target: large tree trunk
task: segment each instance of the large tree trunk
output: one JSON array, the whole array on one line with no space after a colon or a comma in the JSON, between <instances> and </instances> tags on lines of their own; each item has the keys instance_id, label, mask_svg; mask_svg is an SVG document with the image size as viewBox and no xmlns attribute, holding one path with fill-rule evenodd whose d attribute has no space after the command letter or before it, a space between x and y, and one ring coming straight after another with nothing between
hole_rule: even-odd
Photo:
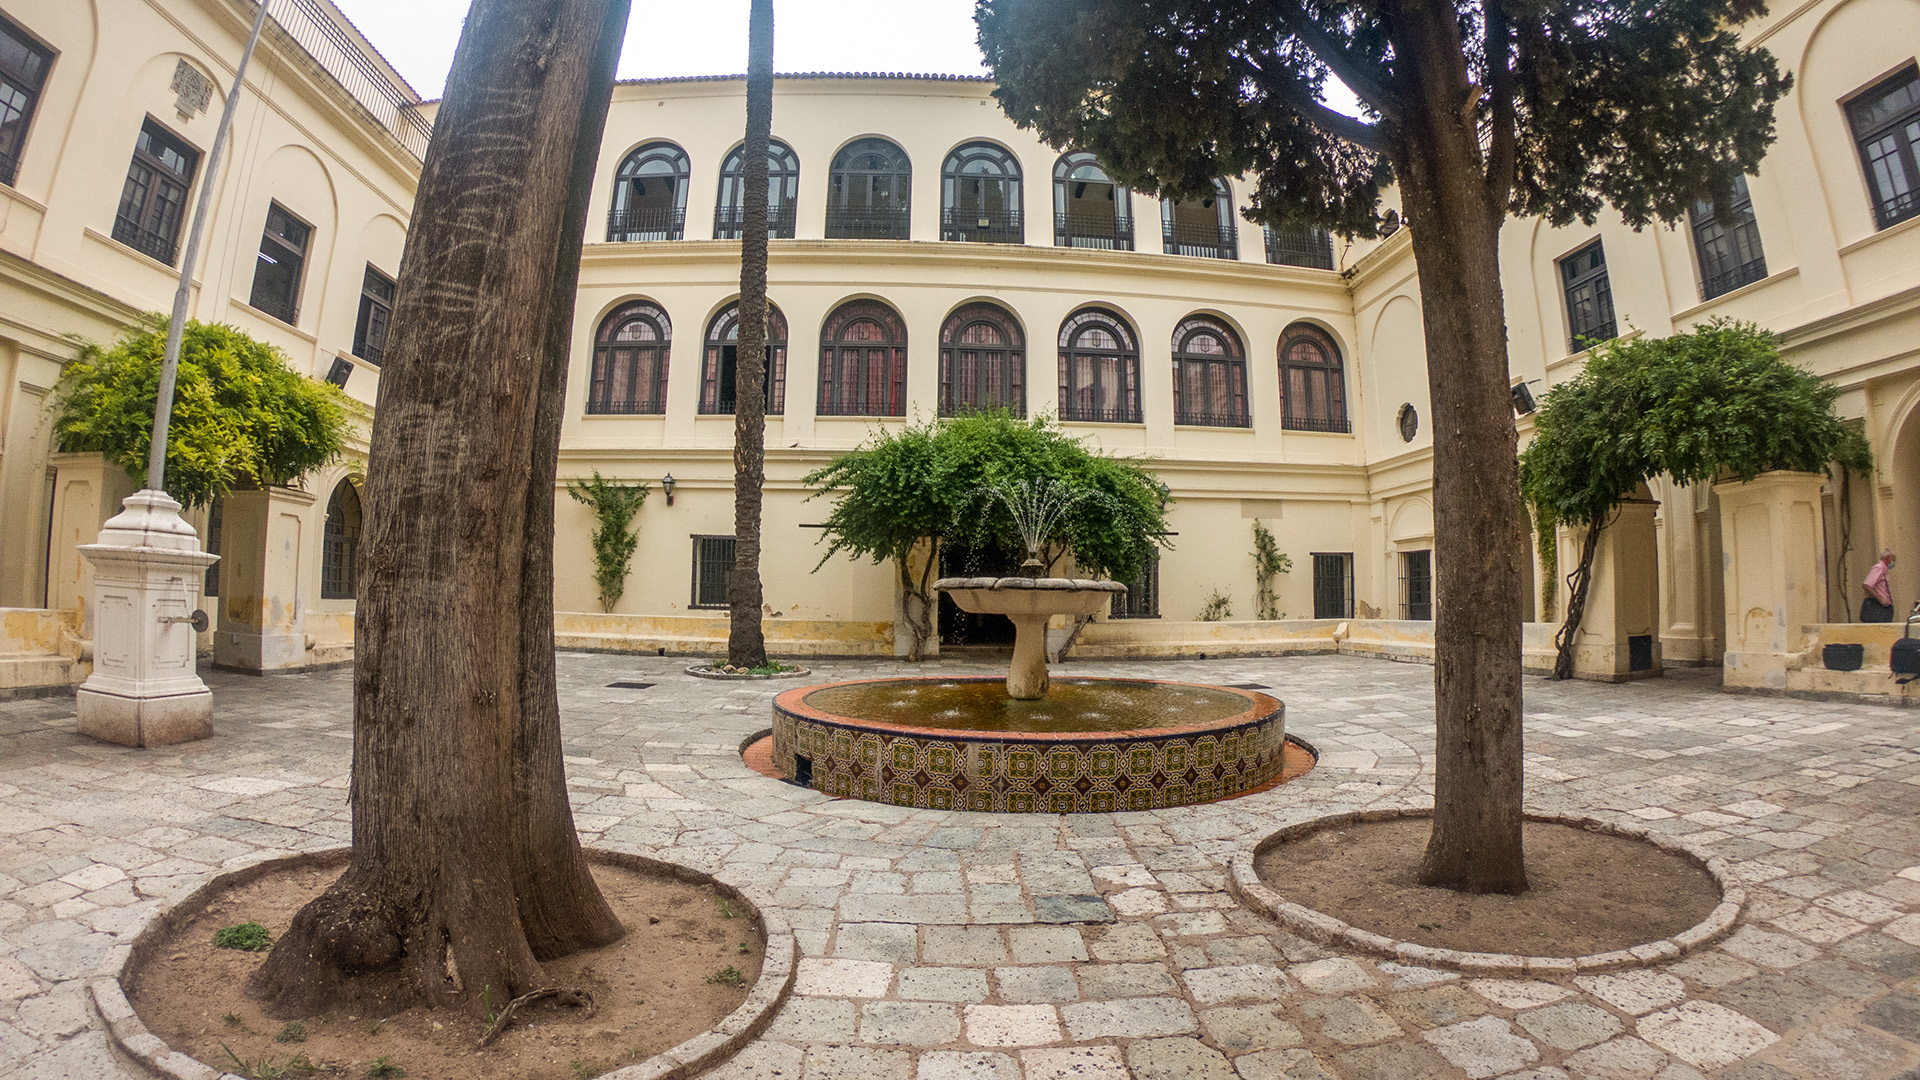
<instances>
[{"instance_id":1,"label":"large tree trunk","mask_svg":"<svg viewBox=\"0 0 1920 1080\"><path fill-rule=\"evenodd\" d=\"M743 149L743 204L740 314L736 367L735 434L735 560L729 584L730 623L727 663L739 667L756 667L766 664L760 563L765 446L768 231L768 149L772 108L773 0L751 0L745 134Z\"/></svg>"},{"instance_id":2,"label":"large tree trunk","mask_svg":"<svg viewBox=\"0 0 1920 1080\"><path fill-rule=\"evenodd\" d=\"M1408 0L1398 5L1396 47L1405 50L1407 105L1400 136L1390 146L1414 250L1423 307L1434 446L1436 787L1433 831L1419 874L1422 883L1470 892L1521 892L1527 885L1522 846L1523 748L1521 698L1521 646L1525 548L1509 380L1498 245L1504 207L1489 187L1477 135L1459 25L1452 7Z\"/></svg>"},{"instance_id":3,"label":"large tree trunk","mask_svg":"<svg viewBox=\"0 0 1920 1080\"><path fill-rule=\"evenodd\" d=\"M627 13L627 0L475 0L466 23L420 181L371 443L365 532L358 563L351 864L335 885L301 911L249 986L278 1015L301 1015L356 1002L391 1012L410 1005L497 1004L545 983L540 961L617 940L624 932L592 880L573 827L561 755L552 637L553 502L564 383L586 210Z\"/></svg>"}]
</instances>

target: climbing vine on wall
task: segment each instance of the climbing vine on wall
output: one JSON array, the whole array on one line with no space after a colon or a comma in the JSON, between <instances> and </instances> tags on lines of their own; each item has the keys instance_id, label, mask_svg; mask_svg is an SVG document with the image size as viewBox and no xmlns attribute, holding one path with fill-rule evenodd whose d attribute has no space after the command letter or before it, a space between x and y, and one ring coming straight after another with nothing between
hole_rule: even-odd
<instances>
[{"instance_id":1,"label":"climbing vine on wall","mask_svg":"<svg viewBox=\"0 0 1920 1080\"><path fill-rule=\"evenodd\" d=\"M590 507L597 518L591 537L595 560L595 579L603 612L610 612L623 594L632 556L637 548L637 535L632 529L632 522L648 493L646 484L626 485L604 479L596 468L590 480L572 480L567 482L567 489L572 498Z\"/></svg>"},{"instance_id":2,"label":"climbing vine on wall","mask_svg":"<svg viewBox=\"0 0 1920 1080\"><path fill-rule=\"evenodd\" d=\"M1255 561L1257 617L1262 620L1279 620L1284 614L1278 610L1275 582L1278 575L1291 572L1292 566L1291 557L1281 551L1272 532L1256 519L1252 524L1254 543L1253 557Z\"/></svg>"}]
</instances>

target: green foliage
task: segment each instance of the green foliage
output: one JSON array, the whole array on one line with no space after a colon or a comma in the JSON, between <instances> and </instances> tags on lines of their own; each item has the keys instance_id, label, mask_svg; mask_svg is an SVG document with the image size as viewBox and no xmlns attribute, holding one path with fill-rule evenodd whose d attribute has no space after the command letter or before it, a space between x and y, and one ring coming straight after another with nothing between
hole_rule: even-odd
<instances>
[{"instance_id":1,"label":"green foliage","mask_svg":"<svg viewBox=\"0 0 1920 1080\"><path fill-rule=\"evenodd\" d=\"M1210 594L1197 617L1197 621L1209 622L1226 620L1232 618L1231 598L1216 587Z\"/></svg>"},{"instance_id":2,"label":"green foliage","mask_svg":"<svg viewBox=\"0 0 1920 1080\"><path fill-rule=\"evenodd\" d=\"M745 976L732 965L727 965L705 980L710 984L720 984L737 988L745 986Z\"/></svg>"},{"instance_id":3,"label":"green foliage","mask_svg":"<svg viewBox=\"0 0 1920 1080\"><path fill-rule=\"evenodd\" d=\"M1682 484L1732 478L1743 482L1770 470L1819 472L1836 460L1859 472L1871 468L1871 457L1859 432L1833 413L1838 388L1782 360L1776 336L1752 324L1717 319L1690 332L1666 338L1611 342L1597 349L1580 375L1550 390L1537 413L1535 437L1521 456L1522 490L1539 519L1584 527L1603 525L1616 506L1644 481L1666 473Z\"/></svg>"},{"instance_id":4,"label":"green foliage","mask_svg":"<svg viewBox=\"0 0 1920 1080\"><path fill-rule=\"evenodd\" d=\"M186 506L203 505L237 487L287 485L334 459L343 447L347 426L345 398L336 387L295 373L278 350L229 326L194 321L184 333L168 436L165 487L168 494ZM155 315L107 349L88 343L67 367L56 390L54 429L61 451L102 453L127 472L137 486L144 486L167 322Z\"/></svg>"},{"instance_id":5,"label":"green foliage","mask_svg":"<svg viewBox=\"0 0 1920 1080\"><path fill-rule=\"evenodd\" d=\"M1277 606L1277 595L1274 585L1276 576L1292 571L1291 557L1280 551L1275 536L1257 519L1252 523L1254 546L1252 555L1255 560L1258 618L1262 620L1277 620L1283 617Z\"/></svg>"},{"instance_id":6,"label":"green foliage","mask_svg":"<svg viewBox=\"0 0 1920 1080\"><path fill-rule=\"evenodd\" d=\"M307 1041L307 1031L303 1023L295 1021L287 1023L275 1037L275 1042L286 1043L294 1043Z\"/></svg>"},{"instance_id":7,"label":"green foliage","mask_svg":"<svg viewBox=\"0 0 1920 1080\"><path fill-rule=\"evenodd\" d=\"M572 498L590 507L596 515L596 524L591 536L595 560L595 578L603 611L610 612L622 595L632 557L637 547L637 535L631 529L632 521L647 497L648 488L645 484L623 485L607 480L595 469L590 480L569 480L566 488Z\"/></svg>"},{"instance_id":8,"label":"green foliage","mask_svg":"<svg viewBox=\"0 0 1920 1080\"><path fill-rule=\"evenodd\" d=\"M215 933L214 942L216 947L246 951L265 951L271 947L272 941L266 928L256 922L247 922L223 927Z\"/></svg>"},{"instance_id":9,"label":"green foliage","mask_svg":"<svg viewBox=\"0 0 1920 1080\"><path fill-rule=\"evenodd\" d=\"M1550 511L1535 507L1535 539L1541 571L1539 606L1539 620L1552 621L1558 604L1558 566L1557 521Z\"/></svg>"},{"instance_id":10,"label":"green foliage","mask_svg":"<svg viewBox=\"0 0 1920 1080\"><path fill-rule=\"evenodd\" d=\"M390 1060L390 1056L382 1056L375 1059L365 1075L370 1080L396 1080L406 1075L405 1070Z\"/></svg>"}]
</instances>

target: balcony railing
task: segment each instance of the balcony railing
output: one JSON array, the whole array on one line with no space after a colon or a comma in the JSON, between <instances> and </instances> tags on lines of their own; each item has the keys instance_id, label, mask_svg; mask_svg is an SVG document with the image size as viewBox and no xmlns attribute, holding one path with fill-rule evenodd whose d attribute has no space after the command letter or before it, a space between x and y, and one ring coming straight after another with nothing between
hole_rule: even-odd
<instances>
[{"instance_id":1,"label":"balcony railing","mask_svg":"<svg viewBox=\"0 0 1920 1080\"><path fill-rule=\"evenodd\" d=\"M1129 218L1114 215L1058 213L1055 222L1055 246L1108 250L1133 250L1133 224Z\"/></svg>"},{"instance_id":2,"label":"balcony railing","mask_svg":"<svg viewBox=\"0 0 1920 1080\"><path fill-rule=\"evenodd\" d=\"M1710 300L1750 283L1764 279L1767 275L1765 259L1762 257L1704 277L1701 284L1701 297L1703 301Z\"/></svg>"},{"instance_id":3,"label":"balcony railing","mask_svg":"<svg viewBox=\"0 0 1920 1080\"><path fill-rule=\"evenodd\" d=\"M1617 337L1617 327L1614 320L1610 319L1603 323L1579 330L1570 339L1569 350L1570 354L1580 353Z\"/></svg>"},{"instance_id":4,"label":"balcony railing","mask_svg":"<svg viewBox=\"0 0 1920 1080\"><path fill-rule=\"evenodd\" d=\"M1250 427L1250 417L1244 413L1179 410L1175 415L1175 425L1238 428Z\"/></svg>"},{"instance_id":5,"label":"balcony railing","mask_svg":"<svg viewBox=\"0 0 1920 1080\"><path fill-rule=\"evenodd\" d=\"M1879 229L1884 229L1920 214L1920 189L1910 189L1876 202L1875 213Z\"/></svg>"},{"instance_id":6,"label":"balcony railing","mask_svg":"<svg viewBox=\"0 0 1920 1080\"><path fill-rule=\"evenodd\" d=\"M1335 269L1331 234L1322 229L1309 227L1293 229L1267 229L1265 236L1266 259L1270 264L1329 270Z\"/></svg>"},{"instance_id":7,"label":"balcony railing","mask_svg":"<svg viewBox=\"0 0 1920 1080\"><path fill-rule=\"evenodd\" d=\"M176 238L147 229L135 220L117 214L112 231L112 238L160 262L173 265L176 255Z\"/></svg>"},{"instance_id":8,"label":"balcony railing","mask_svg":"<svg viewBox=\"0 0 1920 1080\"><path fill-rule=\"evenodd\" d=\"M908 208L858 208L829 206L826 213L825 237L832 239L881 239L904 240L909 238L910 212Z\"/></svg>"},{"instance_id":9,"label":"balcony railing","mask_svg":"<svg viewBox=\"0 0 1920 1080\"><path fill-rule=\"evenodd\" d=\"M1175 222L1164 222L1163 227L1163 251L1168 254L1225 259L1237 259L1237 227L1231 224L1216 226L1185 225Z\"/></svg>"},{"instance_id":10,"label":"balcony railing","mask_svg":"<svg viewBox=\"0 0 1920 1080\"><path fill-rule=\"evenodd\" d=\"M594 400L590 398L586 410L588 414L603 415L630 415L665 414L664 399L655 397L624 400Z\"/></svg>"},{"instance_id":11,"label":"balcony railing","mask_svg":"<svg viewBox=\"0 0 1920 1080\"><path fill-rule=\"evenodd\" d=\"M315 0L269 0L269 14L283 36L303 51L415 157L423 160L431 137L432 125L420 113L418 100L394 83L362 50L352 38Z\"/></svg>"},{"instance_id":12,"label":"balcony railing","mask_svg":"<svg viewBox=\"0 0 1920 1080\"><path fill-rule=\"evenodd\" d=\"M0 150L0 183L10 186L14 184L16 178L19 161L15 155Z\"/></svg>"},{"instance_id":13,"label":"balcony railing","mask_svg":"<svg viewBox=\"0 0 1920 1080\"><path fill-rule=\"evenodd\" d=\"M742 238L745 216L742 206L720 207L716 212L713 237L717 240L736 240ZM797 206L790 202L784 205L769 207L768 215L769 239L792 239L795 235Z\"/></svg>"},{"instance_id":14,"label":"balcony railing","mask_svg":"<svg viewBox=\"0 0 1920 1080\"><path fill-rule=\"evenodd\" d=\"M609 215L607 242L629 242L679 240L683 236L685 209L642 208L611 211Z\"/></svg>"},{"instance_id":15,"label":"balcony railing","mask_svg":"<svg viewBox=\"0 0 1920 1080\"><path fill-rule=\"evenodd\" d=\"M1351 422L1346 416L1332 417L1316 417L1283 415L1282 430L1293 430L1328 433L1351 433Z\"/></svg>"},{"instance_id":16,"label":"balcony railing","mask_svg":"<svg viewBox=\"0 0 1920 1080\"><path fill-rule=\"evenodd\" d=\"M1142 422L1141 413L1137 405L1125 405L1106 407L1095 407L1067 405L1059 409L1059 421L1066 422L1110 423L1138 424Z\"/></svg>"},{"instance_id":17,"label":"balcony railing","mask_svg":"<svg viewBox=\"0 0 1920 1080\"><path fill-rule=\"evenodd\" d=\"M1018 244L1024 243L1024 231L1021 211L1016 209L982 210L948 207L942 213L942 241Z\"/></svg>"}]
</instances>

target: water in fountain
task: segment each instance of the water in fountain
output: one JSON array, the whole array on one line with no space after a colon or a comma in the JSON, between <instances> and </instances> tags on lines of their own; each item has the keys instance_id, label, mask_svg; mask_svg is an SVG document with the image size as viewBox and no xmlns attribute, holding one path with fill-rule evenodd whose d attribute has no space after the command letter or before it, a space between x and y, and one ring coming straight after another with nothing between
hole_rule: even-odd
<instances>
[{"instance_id":1,"label":"water in fountain","mask_svg":"<svg viewBox=\"0 0 1920 1080\"><path fill-rule=\"evenodd\" d=\"M1054 680L1047 697L1036 700L1011 699L998 681L912 679L833 685L806 695L806 704L823 712L912 727L1033 734L1180 727L1226 719L1248 711L1248 697L1200 685L1101 679Z\"/></svg>"},{"instance_id":2,"label":"water in fountain","mask_svg":"<svg viewBox=\"0 0 1920 1080\"><path fill-rule=\"evenodd\" d=\"M1045 569L1039 553L1065 521L1069 512L1078 504L1089 499L1107 500L1105 493L1089 488L1075 487L1064 482L1042 477L1032 480L1012 480L987 484L981 489L1007 507L1027 553L1027 562L1023 570ZM1042 576L1042 572L1032 572L1031 576Z\"/></svg>"}]
</instances>

